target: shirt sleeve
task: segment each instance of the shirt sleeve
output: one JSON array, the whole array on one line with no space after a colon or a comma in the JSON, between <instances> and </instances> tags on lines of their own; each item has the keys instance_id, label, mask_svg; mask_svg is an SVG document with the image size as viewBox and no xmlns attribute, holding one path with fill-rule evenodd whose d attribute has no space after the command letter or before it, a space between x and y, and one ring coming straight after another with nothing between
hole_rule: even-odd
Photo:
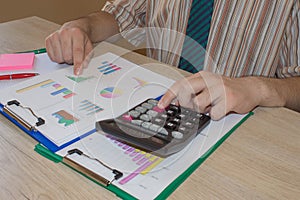
<instances>
[{"instance_id":1,"label":"shirt sleeve","mask_svg":"<svg viewBox=\"0 0 300 200\"><path fill-rule=\"evenodd\" d=\"M103 8L102 7L102 11L109 13L114 16L119 26L119 30L122 36L128 40L128 41L137 46L139 44L144 40L145 33L142 28L145 27L146 7L146 0L110 0L112 1L107 1Z\"/></svg>"},{"instance_id":2,"label":"shirt sleeve","mask_svg":"<svg viewBox=\"0 0 300 200\"><path fill-rule=\"evenodd\" d=\"M294 0L294 5L291 11L291 13L286 25L285 33L283 37L282 44L279 54L279 65L277 69L277 76L281 78L296 76L300 76L300 1L298 0Z\"/></svg>"}]
</instances>

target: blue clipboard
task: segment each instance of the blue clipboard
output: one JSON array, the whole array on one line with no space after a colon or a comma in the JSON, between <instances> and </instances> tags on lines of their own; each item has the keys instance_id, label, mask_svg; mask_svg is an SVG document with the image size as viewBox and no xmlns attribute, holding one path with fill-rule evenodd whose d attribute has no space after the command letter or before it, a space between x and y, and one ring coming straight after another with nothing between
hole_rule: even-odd
<instances>
[{"instance_id":1,"label":"blue clipboard","mask_svg":"<svg viewBox=\"0 0 300 200\"><path fill-rule=\"evenodd\" d=\"M11 116L13 115L7 113L5 108L7 107L7 106L0 103L0 113L8 119L23 131L29 135L33 138L52 152L56 152L74 143L91 134L96 132L96 129L93 129L85 133L80 136L75 138L72 140L67 142L62 145L58 146L42 134L40 131L36 130L31 130L24 126L24 123L21 123L19 119L18 121L18 116ZM164 95L162 95L158 97L155 99L158 100ZM25 121L24 119L21 120Z\"/></svg>"},{"instance_id":2,"label":"blue clipboard","mask_svg":"<svg viewBox=\"0 0 300 200\"><path fill-rule=\"evenodd\" d=\"M96 129L91 130L76 138L63 144L63 145L58 146L50 140L43 135L40 131L36 130L31 130L26 127L21 121L17 119L17 116L12 116L12 115L7 113L6 106L0 103L0 113L8 119L23 131L29 135L43 145L48 149L53 152L56 152L66 147L71 144L76 142L85 137L97 131L96 130ZM23 119L22 119L23 121L25 120Z\"/></svg>"}]
</instances>

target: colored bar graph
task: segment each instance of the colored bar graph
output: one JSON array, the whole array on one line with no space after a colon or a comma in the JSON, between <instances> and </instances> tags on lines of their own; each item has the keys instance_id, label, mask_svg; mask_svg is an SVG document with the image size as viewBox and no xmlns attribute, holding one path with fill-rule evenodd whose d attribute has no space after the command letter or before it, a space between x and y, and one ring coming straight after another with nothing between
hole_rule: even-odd
<instances>
[{"instance_id":1,"label":"colored bar graph","mask_svg":"<svg viewBox=\"0 0 300 200\"><path fill-rule=\"evenodd\" d=\"M112 63L110 63L106 61L102 62L102 65L97 68L100 70L98 71L104 74L105 75L107 75L122 69L123 68L119 67L116 65Z\"/></svg>"},{"instance_id":2,"label":"colored bar graph","mask_svg":"<svg viewBox=\"0 0 300 200\"><path fill-rule=\"evenodd\" d=\"M145 152L130 146L119 141L114 138L114 137L107 135L107 138L119 147L119 148L123 150L125 155L129 156L132 162L136 164L137 168L132 172L128 175L122 179L121 179L119 183L123 185L129 182L137 176L140 175L144 175L148 173L152 170L160 163L164 160L161 158L152 154L148 153Z\"/></svg>"},{"instance_id":3,"label":"colored bar graph","mask_svg":"<svg viewBox=\"0 0 300 200\"><path fill-rule=\"evenodd\" d=\"M84 100L80 102L79 108L78 110L83 112L88 116L93 114L97 114L99 112L104 110L104 109L95 104L94 104L91 102L87 100Z\"/></svg>"},{"instance_id":4,"label":"colored bar graph","mask_svg":"<svg viewBox=\"0 0 300 200\"><path fill-rule=\"evenodd\" d=\"M39 88L46 88L51 86L56 89L55 90L55 91L50 93L50 95L55 96L59 95L60 94L64 94L63 97L65 99L69 98L75 95L75 93L74 93L70 90L61 85L62 84L57 83L50 79L48 79L48 80L40 82L36 84L20 89L15 92L18 93L22 93L27 92L34 89Z\"/></svg>"},{"instance_id":5,"label":"colored bar graph","mask_svg":"<svg viewBox=\"0 0 300 200\"><path fill-rule=\"evenodd\" d=\"M52 96L55 96L66 91L68 91L68 89L67 88L63 88L59 90L51 93Z\"/></svg>"},{"instance_id":6,"label":"colored bar graph","mask_svg":"<svg viewBox=\"0 0 300 200\"><path fill-rule=\"evenodd\" d=\"M50 86L48 85L54 82L54 81L50 79L30 86L17 90L16 93L21 93L29 91L36 88L41 87Z\"/></svg>"}]
</instances>

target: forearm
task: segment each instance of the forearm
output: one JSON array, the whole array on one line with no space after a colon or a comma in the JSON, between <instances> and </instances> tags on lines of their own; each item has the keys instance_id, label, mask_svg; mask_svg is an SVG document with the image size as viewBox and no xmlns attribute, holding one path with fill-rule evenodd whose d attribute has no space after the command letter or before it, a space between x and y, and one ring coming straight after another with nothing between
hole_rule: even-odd
<instances>
[{"instance_id":1,"label":"forearm","mask_svg":"<svg viewBox=\"0 0 300 200\"><path fill-rule=\"evenodd\" d=\"M291 109L298 111L300 111L300 77L293 77L284 79L266 78L257 78L258 88L260 92L256 93L261 96L260 106L284 106Z\"/></svg>"},{"instance_id":2,"label":"forearm","mask_svg":"<svg viewBox=\"0 0 300 200\"><path fill-rule=\"evenodd\" d=\"M92 42L97 42L102 41L109 37L119 33L119 30L118 25L116 21L113 16L107 13L102 11L97 11L99 12L92 13L89 15L66 23L61 27L64 28L70 28L75 27L79 28L87 34Z\"/></svg>"}]
</instances>

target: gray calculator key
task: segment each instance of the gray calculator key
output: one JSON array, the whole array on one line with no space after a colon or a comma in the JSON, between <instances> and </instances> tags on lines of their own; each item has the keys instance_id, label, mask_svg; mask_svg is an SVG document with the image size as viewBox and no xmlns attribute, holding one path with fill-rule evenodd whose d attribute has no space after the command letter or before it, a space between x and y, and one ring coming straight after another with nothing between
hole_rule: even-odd
<instances>
[{"instance_id":1,"label":"gray calculator key","mask_svg":"<svg viewBox=\"0 0 300 200\"><path fill-rule=\"evenodd\" d=\"M166 114L161 114L160 117L166 119L168 118L168 115Z\"/></svg>"},{"instance_id":2,"label":"gray calculator key","mask_svg":"<svg viewBox=\"0 0 300 200\"><path fill-rule=\"evenodd\" d=\"M142 114L140 117L141 120L149 122L151 120L151 116L150 116L146 114Z\"/></svg>"},{"instance_id":3,"label":"gray calculator key","mask_svg":"<svg viewBox=\"0 0 300 200\"><path fill-rule=\"evenodd\" d=\"M146 108L139 106L135 108L135 110L141 113L144 113L148 110Z\"/></svg>"},{"instance_id":4,"label":"gray calculator key","mask_svg":"<svg viewBox=\"0 0 300 200\"><path fill-rule=\"evenodd\" d=\"M160 127L158 131L160 134L168 136L168 132L165 128L161 127Z\"/></svg>"},{"instance_id":5,"label":"gray calculator key","mask_svg":"<svg viewBox=\"0 0 300 200\"><path fill-rule=\"evenodd\" d=\"M151 99L147 101L149 102L147 103L154 105L152 106L156 106L158 102L157 100Z\"/></svg>"},{"instance_id":6,"label":"gray calculator key","mask_svg":"<svg viewBox=\"0 0 300 200\"><path fill-rule=\"evenodd\" d=\"M153 124L149 122L144 122L140 125L144 128L149 129L149 127Z\"/></svg>"},{"instance_id":7,"label":"gray calculator key","mask_svg":"<svg viewBox=\"0 0 300 200\"><path fill-rule=\"evenodd\" d=\"M140 116L140 112L133 110L132 109L129 113L129 115L135 118L136 118Z\"/></svg>"},{"instance_id":8,"label":"gray calculator key","mask_svg":"<svg viewBox=\"0 0 300 200\"><path fill-rule=\"evenodd\" d=\"M159 125L163 125L166 120L164 119L159 118L155 118L152 122L155 124Z\"/></svg>"},{"instance_id":9,"label":"gray calculator key","mask_svg":"<svg viewBox=\"0 0 300 200\"><path fill-rule=\"evenodd\" d=\"M158 114L158 112L152 110L148 110L147 113L149 115L152 117L156 117Z\"/></svg>"},{"instance_id":10,"label":"gray calculator key","mask_svg":"<svg viewBox=\"0 0 300 200\"><path fill-rule=\"evenodd\" d=\"M131 123L136 125L141 126L141 124L144 122L141 120L132 120Z\"/></svg>"},{"instance_id":11,"label":"gray calculator key","mask_svg":"<svg viewBox=\"0 0 300 200\"><path fill-rule=\"evenodd\" d=\"M142 106L143 107L150 110L151 109L153 108L153 105L149 103L143 103Z\"/></svg>"},{"instance_id":12,"label":"gray calculator key","mask_svg":"<svg viewBox=\"0 0 300 200\"><path fill-rule=\"evenodd\" d=\"M193 123L189 122L185 122L183 125L189 128L193 128Z\"/></svg>"},{"instance_id":13,"label":"gray calculator key","mask_svg":"<svg viewBox=\"0 0 300 200\"><path fill-rule=\"evenodd\" d=\"M172 131L172 137L176 139L182 139L183 138L183 134L180 132L176 131Z\"/></svg>"},{"instance_id":14,"label":"gray calculator key","mask_svg":"<svg viewBox=\"0 0 300 200\"><path fill-rule=\"evenodd\" d=\"M155 125L157 124L154 124L150 125L149 129L155 132L159 132L158 131L160 127L161 126Z\"/></svg>"},{"instance_id":15,"label":"gray calculator key","mask_svg":"<svg viewBox=\"0 0 300 200\"><path fill-rule=\"evenodd\" d=\"M204 114L198 113L197 112L196 117L201 118L203 115Z\"/></svg>"}]
</instances>

